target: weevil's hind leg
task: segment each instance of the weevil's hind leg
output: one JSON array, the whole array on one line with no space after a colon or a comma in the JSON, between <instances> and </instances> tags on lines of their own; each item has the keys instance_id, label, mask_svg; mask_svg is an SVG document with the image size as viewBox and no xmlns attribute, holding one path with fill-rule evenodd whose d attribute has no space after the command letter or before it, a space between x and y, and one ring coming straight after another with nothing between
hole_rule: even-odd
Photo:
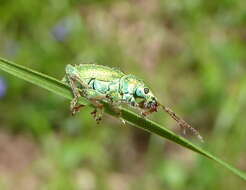
<instances>
[{"instance_id":1,"label":"weevil's hind leg","mask_svg":"<svg viewBox=\"0 0 246 190\"><path fill-rule=\"evenodd\" d=\"M77 76L76 72L71 72L71 65L67 65L66 70L66 74L64 78L63 77L62 82L67 83L69 84L72 90L74 96L73 100L72 100L70 105L70 109L72 113L72 115L75 115L80 109L84 105L79 105L77 106L79 96L80 97L81 97L80 93L76 84L78 84L78 83L84 87L85 88L91 88L88 85Z\"/></svg>"},{"instance_id":2,"label":"weevil's hind leg","mask_svg":"<svg viewBox=\"0 0 246 190\"><path fill-rule=\"evenodd\" d=\"M202 142L204 142L203 138L202 137L197 130L192 127L185 121L181 118L173 111L170 108L163 105L160 106L165 110L163 111L165 111L173 118L184 131L185 134L185 129L189 129L192 133L196 135L198 139Z\"/></svg>"},{"instance_id":3,"label":"weevil's hind leg","mask_svg":"<svg viewBox=\"0 0 246 190\"><path fill-rule=\"evenodd\" d=\"M78 111L79 113L80 108L84 106L85 105L77 105L78 101L78 98L81 96L78 89L76 85L76 81L72 78L68 76L67 75L67 79L69 83L73 93L74 97L71 102L70 104L70 108L72 115L75 115Z\"/></svg>"}]
</instances>

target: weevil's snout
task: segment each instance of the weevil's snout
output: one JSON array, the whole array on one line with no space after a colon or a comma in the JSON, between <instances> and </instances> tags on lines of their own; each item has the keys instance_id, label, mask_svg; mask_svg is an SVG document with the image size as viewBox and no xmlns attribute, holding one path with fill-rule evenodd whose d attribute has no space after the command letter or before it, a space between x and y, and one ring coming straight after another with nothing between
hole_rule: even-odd
<instances>
[{"instance_id":1,"label":"weevil's snout","mask_svg":"<svg viewBox=\"0 0 246 190\"><path fill-rule=\"evenodd\" d=\"M155 97L153 97L148 101L147 99L146 104L147 109L148 109L152 112L157 112L157 108L159 104L158 103Z\"/></svg>"},{"instance_id":2,"label":"weevil's snout","mask_svg":"<svg viewBox=\"0 0 246 190\"><path fill-rule=\"evenodd\" d=\"M143 101L139 104L140 106L140 108L147 110L150 112L157 112L157 107L158 109L159 104L156 99L155 97L151 97Z\"/></svg>"}]
</instances>

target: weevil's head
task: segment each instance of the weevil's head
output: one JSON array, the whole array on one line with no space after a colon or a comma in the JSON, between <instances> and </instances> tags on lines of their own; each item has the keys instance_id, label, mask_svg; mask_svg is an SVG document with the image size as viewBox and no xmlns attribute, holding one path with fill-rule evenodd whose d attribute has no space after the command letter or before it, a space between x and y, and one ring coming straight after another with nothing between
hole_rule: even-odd
<instances>
[{"instance_id":1,"label":"weevil's head","mask_svg":"<svg viewBox=\"0 0 246 190\"><path fill-rule=\"evenodd\" d=\"M142 98L140 99L144 99L139 103L140 108L143 109L150 111L148 112L153 112L157 111L157 106L158 108L159 104L156 97L154 95L151 91L149 87L147 86L142 82L143 83L137 86L139 87L137 87L135 92L136 96Z\"/></svg>"},{"instance_id":2,"label":"weevil's head","mask_svg":"<svg viewBox=\"0 0 246 190\"><path fill-rule=\"evenodd\" d=\"M121 91L124 93L129 94L133 94L134 98L138 104L139 108L140 108L150 113L157 111L157 106L158 108L159 104L157 101L157 99L151 91L149 87L146 85L144 81L133 75L125 75L121 81Z\"/></svg>"}]
</instances>

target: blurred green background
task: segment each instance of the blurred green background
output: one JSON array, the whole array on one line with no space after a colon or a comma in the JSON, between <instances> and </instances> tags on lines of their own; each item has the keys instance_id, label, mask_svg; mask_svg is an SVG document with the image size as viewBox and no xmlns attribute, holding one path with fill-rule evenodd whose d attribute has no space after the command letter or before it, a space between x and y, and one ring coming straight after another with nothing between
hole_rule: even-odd
<instances>
[{"instance_id":1,"label":"blurred green background","mask_svg":"<svg viewBox=\"0 0 246 190\"><path fill-rule=\"evenodd\" d=\"M205 139L204 147L218 156L241 169L246 171L246 116L246 0L216 0L212 1L198 0L131 0L127 1L119 0L45 0L41 1L27 0L0 0L0 55L17 63L34 69L60 79L63 78L65 65L92 62L119 68L125 72L135 74L145 80L163 103L170 106L201 132ZM129 126L122 126L121 122L111 116L105 115L101 124L97 125L90 115L91 109L86 108L73 118L69 111L69 101L1 71L0 76L0 189L17 189L21 190L44 189L123 190L127 189L138 190L160 189L175 190L235 189L242 190L246 188L246 183L218 165L190 151L157 136ZM183 134L175 123L163 112L153 114L150 118L156 120L179 134ZM193 136L185 136L192 140Z\"/></svg>"}]
</instances>

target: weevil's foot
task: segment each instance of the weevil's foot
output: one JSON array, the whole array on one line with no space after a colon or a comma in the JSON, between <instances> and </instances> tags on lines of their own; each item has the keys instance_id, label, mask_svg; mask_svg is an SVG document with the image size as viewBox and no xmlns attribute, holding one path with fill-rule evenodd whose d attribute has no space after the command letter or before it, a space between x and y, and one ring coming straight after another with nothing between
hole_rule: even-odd
<instances>
[{"instance_id":1,"label":"weevil's foot","mask_svg":"<svg viewBox=\"0 0 246 190\"><path fill-rule=\"evenodd\" d=\"M148 112L141 112L141 116L144 118L150 113Z\"/></svg>"},{"instance_id":2,"label":"weevil's foot","mask_svg":"<svg viewBox=\"0 0 246 190\"><path fill-rule=\"evenodd\" d=\"M94 117L92 118L96 118L97 110L95 108L95 110L91 112L91 115Z\"/></svg>"},{"instance_id":3,"label":"weevil's foot","mask_svg":"<svg viewBox=\"0 0 246 190\"><path fill-rule=\"evenodd\" d=\"M103 117L99 116L95 118L97 124L101 124L100 123L102 119L102 118Z\"/></svg>"},{"instance_id":4,"label":"weevil's foot","mask_svg":"<svg viewBox=\"0 0 246 190\"><path fill-rule=\"evenodd\" d=\"M102 115L100 113L99 115L96 108L95 110L91 112L91 114L96 121L98 125L102 119Z\"/></svg>"},{"instance_id":5,"label":"weevil's foot","mask_svg":"<svg viewBox=\"0 0 246 190\"><path fill-rule=\"evenodd\" d=\"M74 116L77 112L75 108L72 108L71 111L71 115Z\"/></svg>"},{"instance_id":6,"label":"weevil's foot","mask_svg":"<svg viewBox=\"0 0 246 190\"><path fill-rule=\"evenodd\" d=\"M85 106L86 105L81 104L77 106L75 106L71 109L72 115L73 116L80 111L81 108Z\"/></svg>"},{"instance_id":7,"label":"weevil's foot","mask_svg":"<svg viewBox=\"0 0 246 190\"><path fill-rule=\"evenodd\" d=\"M126 121L122 118L120 116L120 119L124 126L126 126Z\"/></svg>"},{"instance_id":8,"label":"weevil's foot","mask_svg":"<svg viewBox=\"0 0 246 190\"><path fill-rule=\"evenodd\" d=\"M144 118L153 113L153 111L151 110L147 110L149 111L142 111L141 114L143 118Z\"/></svg>"},{"instance_id":9,"label":"weevil's foot","mask_svg":"<svg viewBox=\"0 0 246 190\"><path fill-rule=\"evenodd\" d=\"M76 110L75 107L76 107L78 100L77 102L77 98L73 98L70 104L70 108L72 115L75 115L76 114Z\"/></svg>"},{"instance_id":10,"label":"weevil's foot","mask_svg":"<svg viewBox=\"0 0 246 190\"><path fill-rule=\"evenodd\" d=\"M106 96L106 97L112 105L114 102L113 98L111 97L113 96L107 95Z\"/></svg>"}]
</instances>

